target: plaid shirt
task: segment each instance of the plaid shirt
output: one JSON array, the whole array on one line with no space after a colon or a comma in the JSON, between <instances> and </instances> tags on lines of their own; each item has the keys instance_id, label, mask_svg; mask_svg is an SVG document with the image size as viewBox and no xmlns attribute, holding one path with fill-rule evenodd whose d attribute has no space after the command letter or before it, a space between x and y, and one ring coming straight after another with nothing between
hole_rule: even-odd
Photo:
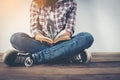
<instances>
[{"instance_id":1,"label":"plaid shirt","mask_svg":"<svg viewBox=\"0 0 120 80\"><path fill-rule=\"evenodd\" d=\"M76 2L73 0L58 0L55 5L54 16L54 35L57 35L60 31L64 30L69 31L72 35L74 32L75 21L76 11ZM30 30L33 36L35 36L35 35L40 33L47 37L50 37L50 33L48 31L48 26L47 28L48 21L50 18L51 7L46 7L42 9L38 8L38 7L37 3L33 0L31 4L30 11Z\"/></svg>"}]
</instances>

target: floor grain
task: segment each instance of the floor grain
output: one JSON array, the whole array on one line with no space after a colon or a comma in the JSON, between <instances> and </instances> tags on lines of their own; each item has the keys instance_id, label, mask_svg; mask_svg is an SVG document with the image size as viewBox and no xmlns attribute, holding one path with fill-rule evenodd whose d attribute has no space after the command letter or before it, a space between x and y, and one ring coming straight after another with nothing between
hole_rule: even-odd
<instances>
[{"instance_id":1,"label":"floor grain","mask_svg":"<svg viewBox=\"0 0 120 80\"><path fill-rule=\"evenodd\" d=\"M28 68L26 67L9 67L4 64L3 63L1 57L3 56L0 56L0 80L120 80L120 66L119 53L115 54L109 54L99 53L94 53L93 55L92 62L88 64L46 64L36 65ZM117 57L118 59L115 58Z\"/></svg>"}]
</instances>

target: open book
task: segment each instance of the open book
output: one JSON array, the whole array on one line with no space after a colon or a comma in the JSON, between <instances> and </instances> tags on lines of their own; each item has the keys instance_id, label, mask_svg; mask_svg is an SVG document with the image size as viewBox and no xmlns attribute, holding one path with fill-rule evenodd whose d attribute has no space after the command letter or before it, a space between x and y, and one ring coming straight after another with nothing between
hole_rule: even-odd
<instances>
[{"instance_id":1,"label":"open book","mask_svg":"<svg viewBox=\"0 0 120 80\"><path fill-rule=\"evenodd\" d=\"M67 40L71 39L70 38L70 36L64 35L62 35L66 33L65 29L64 31L63 29L59 34L55 35L54 32L55 34L54 27L54 22L52 20L48 19L47 23L48 21L47 25L47 29L49 33L48 36L49 34L50 38L42 36L42 39L43 37L45 41L51 43L55 44L56 43L60 41Z\"/></svg>"},{"instance_id":2,"label":"open book","mask_svg":"<svg viewBox=\"0 0 120 80\"><path fill-rule=\"evenodd\" d=\"M54 39L46 37L42 36L43 39L44 37L44 41L55 44L55 43L66 40L70 40L70 36L64 35L62 35L66 33L66 31L65 30L61 31L55 38L52 38Z\"/></svg>"}]
</instances>

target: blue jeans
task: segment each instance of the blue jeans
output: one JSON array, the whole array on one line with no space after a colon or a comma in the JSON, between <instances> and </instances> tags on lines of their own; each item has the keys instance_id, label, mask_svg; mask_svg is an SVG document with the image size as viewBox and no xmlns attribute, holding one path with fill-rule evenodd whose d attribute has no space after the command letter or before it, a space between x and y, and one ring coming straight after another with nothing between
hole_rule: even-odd
<instances>
[{"instance_id":1,"label":"blue jeans","mask_svg":"<svg viewBox=\"0 0 120 80\"><path fill-rule=\"evenodd\" d=\"M50 45L46 43L42 43L38 41L24 33L17 33L13 34L10 40L11 43L14 48L20 51L23 51L27 53L31 53L33 58L36 64L37 63L43 63L51 61L55 61L59 60L68 59L70 57L74 56L79 53L85 49L89 48L92 44L94 40L92 35L91 34L86 32L81 32L83 33L80 33L77 35L73 37L72 38L71 40L62 42L54 45L55 46L50 46Z\"/></svg>"}]
</instances>

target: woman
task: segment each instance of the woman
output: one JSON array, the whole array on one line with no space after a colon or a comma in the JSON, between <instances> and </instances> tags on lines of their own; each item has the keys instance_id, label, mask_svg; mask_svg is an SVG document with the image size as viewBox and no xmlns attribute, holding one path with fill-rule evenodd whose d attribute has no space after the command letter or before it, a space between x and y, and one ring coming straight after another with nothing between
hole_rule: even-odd
<instances>
[{"instance_id":1,"label":"woman","mask_svg":"<svg viewBox=\"0 0 120 80\"><path fill-rule=\"evenodd\" d=\"M24 33L17 33L13 34L10 40L13 47L19 51L10 51L4 54L3 59L4 63L10 66L15 66L20 64L24 64L26 66L30 66L34 64L41 63L51 62L66 61L75 56L79 54L81 55L81 58L83 62L86 62L88 57L87 55L88 53L84 50L91 46L93 42L93 38L91 34L84 32L77 35L73 37L72 36L74 32L75 20L77 3L73 0L33 0L31 4L30 13L30 29L32 36L33 37L31 37Z\"/></svg>"}]
</instances>

